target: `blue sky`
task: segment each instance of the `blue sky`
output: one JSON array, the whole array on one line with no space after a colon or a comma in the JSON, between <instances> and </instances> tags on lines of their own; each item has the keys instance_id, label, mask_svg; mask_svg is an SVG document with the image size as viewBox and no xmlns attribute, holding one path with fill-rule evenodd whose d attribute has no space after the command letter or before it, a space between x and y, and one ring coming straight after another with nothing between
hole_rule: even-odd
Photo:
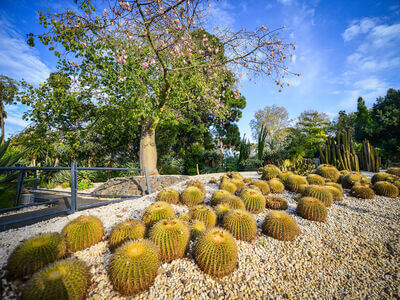
<instances>
[{"instance_id":1,"label":"blue sky","mask_svg":"<svg viewBox=\"0 0 400 300\"><path fill-rule=\"evenodd\" d=\"M288 66L292 71L301 73L302 77L293 77L289 79L291 86L284 88L282 92L268 79L259 80L255 82L243 81L240 90L247 100L247 106L239 123L241 133L250 136L249 122L253 118L255 111L268 105L284 106L289 112L290 118L296 118L303 110L313 109L326 113L333 119L339 110L354 111L356 106L356 100L360 95L366 100L367 106L371 106L377 97L384 95L389 87L400 89L400 0L375 1L363 0L356 1L280 0L262 1L250 0L246 1L227 0L214 3L211 8L214 23L236 29L245 28L250 29L264 25L272 29L286 25L285 39L296 42L295 60ZM25 42L25 34L31 32L40 33L42 29L38 23L37 10L49 8L59 10L68 5L73 6L73 1L55 1L35 0L27 1L1 0L0 9L0 73L19 80L23 78L28 81L37 84L46 79L50 72L56 69L56 59L43 47L29 48ZM27 125L21 117L25 107L20 105L7 107L9 117L6 121L6 133L11 134L17 132Z\"/></svg>"}]
</instances>

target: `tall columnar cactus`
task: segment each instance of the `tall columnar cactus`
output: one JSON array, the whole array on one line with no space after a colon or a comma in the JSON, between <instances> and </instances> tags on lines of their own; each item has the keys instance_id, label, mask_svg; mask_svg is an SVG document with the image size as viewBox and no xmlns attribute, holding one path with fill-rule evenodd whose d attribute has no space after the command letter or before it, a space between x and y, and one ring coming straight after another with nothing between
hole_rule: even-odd
<instances>
[{"instance_id":1,"label":"tall columnar cactus","mask_svg":"<svg viewBox=\"0 0 400 300\"><path fill-rule=\"evenodd\" d=\"M157 271L161 263L159 252L155 244L148 240L137 240L133 241L129 241L118 248L111 258L108 271L110 280L112 283L114 288L123 295L130 296L137 294L149 288L157 275Z\"/></svg>"},{"instance_id":2,"label":"tall columnar cactus","mask_svg":"<svg viewBox=\"0 0 400 300\"><path fill-rule=\"evenodd\" d=\"M327 209L325 205L319 200L315 198L309 197L302 197L298 202L297 209L296 209L298 214L302 217L309 220L314 221L323 222L326 220L327 216Z\"/></svg>"},{"instance_id":3,"label":"tall columnar cactus","mask_svg":"<svg viewBox=\"0 0 400 300\"><path fill-rule=\"evenodd\" d=\"M146 227L149 228L154 225L154 224L160 220L175 217L175 213L171 205L165 202L156 202L151 204L150 206L145 209L142 215L142 220Z\"/></svg>"},{"instance_id":4,"label":"tall columnar cactus","mask_svg":"<svg viewBox=\"0 0 400 300\"><path fill-rule=\"evenodd\" d=\"M235 270L237 266L238 256L238 252L236 242L232 235L227 231L217 227L215 227L210 229L201 236L200 236L195 245L194 250L194 257L196 262L202 271L212 276L218 277L222 277L229 274Z\"/></svg>"},{"instance_id":5,"label":"tall columnar cactus","mask_svg":"<svg viewBox=\"0 0 400 300\"><path fill-rule=\"evenodd\" d=\"M192 207L189 211L189 217L193 220L199 220L203 222L206 226L208 228L214 227L216 223L217 219L216 213L214 211L211 207L204 205L197 205L199 206Z\"/></svg>"},{"instance_id":6,"label":"tall columnar cactus","mask_svg":"<svg viewBox=\"0 0 400 300\"><path fill-rule=\"evenodd\" d=\"M257 214L262 212L265 208L265 200L264 196L260 193L254 190L248 189L250 190L244 190L240 195L244 203L246 208L249 212Z\"/></svg>"},{"instance_id":7,"label":"tall columnar cactus","mask_svg":"<svg viewBox=\"0 0 400 300\"><path fill-rule=\"evenodd\" d=\"M219 188L223 190L225 190L233 194L235 193L237 189L238 189L236 185L230 181L226 180L226 181L221 182Z\"/></svg>"},{"instance_id":8,"label":"tall columnar cactus","mask_svg":"<svg viewBox=\"0 0 400 300\"><path fill-rule=\"evenodd\" d=\"M284 241L292 241L301 233L300 229L294 219L289 215L283 212L277 211L273 211L267 215L263 222L262 226L263 232L267 235L279 240Z\"/></svg>"},{"instance_id":9,"label":"tall columnar cactus","mask_svg":"<svg viewBox=\"0 0 400 300\"><path fill-rule=\"evenodd\" d=\"M233 194L225 190L218 190L214 192L211 198L211 205L213 205L214 206L219 204L222 197L230 195L232 195Z\"/></svg>"},{"instance_id":10,"label":"tall columnar cactus","mask_svg":"<svg viewBox=\"0 0 400 300\"><path fill-rule=\"evenodd\" d=\"M316 174L317 174L325 178L326 179L328 179L333 182L337 182L340 176L340 174L338 170L335 166L328 164L324 164L319 166L318 167L316 170Z\"/></svg>"},{"instance_id":11,"label":"tall columnar cactus","mask_svg":"<svg viewBox=\"0 0 400 300\"><path fill-rule=\"evenodd\" d=\"M373 199L375 196L374 190L369 187L360 185L356 185L352 187L351 191L351 195L354 197L364 199Z\"/></svg>"},{"instance_id":12,"label":"tall columnar cactus","mask_svg":"<svg viewBox=\"0 0 400 300\"><path fill-rule=\"evenodd\" d=\"M374 184L373 188L376 194L379 195L392 198L396 198L399 194L399 190L396 186L391 183L384 181L379 181Z\"/></svg>"},{"instance_id":13,"label":"tall columnar cactus","mask_svg":"<svg viewBox=\"0 0 400 300\"><path fill-rule=\"evenodd\" d=\"M313 185L309 185L305 190L303 194L305 196L312 197L317 199L321 201L327 207L331 206L333 201L333 197L331 193L328 189L323 186Z\"/></svg>"},{"instance_id":14,"label":"tall columnar cactus","mask_svg":"<svg viewBox=\"0 0 400 300\"><path fill-rule=\"evenodd\" d=\"M325 183L325 178L317 174L308 174L306 178L309 184L312 185L312 184L319 185L324 185Z\"/></svg>"},{"instance_id":15,"label":"tall columnar cactus","mask_svg":"<svg viewBox=\"0 0 400 300\"><path fill-rule=\"evenodd\" d=\"M190 180L186 182L186 186L188 187L190 186L194 186L200 189L204 196L206 194L206 190L204 184L201 182L197 180Z\"/></svg>"},{"instance_id":16,"label":"tall columnar cactus","mask_svg":"<svg viewBox=\"0 0 400 300\"><path fill-rule=\"evenodd\" d=\"M157 195L156 198L157 201L161 201L173 204L177 204L179 201L179 192L171 188L161 190Z\"/></svg>"},{"instance_id":17,"label":"tall columnar cactus","mask_svg":"<svg viewBox=\"0 0 400 300\"><path fill-rule=\"evenodd\" d=\"M233 195L229 195L221 198L220 203L228 206L233 209L245 209L245 205L243 201L240 197Z\"/></svg>"},{"instance_id":18,"label":"tall columnar cactus","mask_svg":"<svg viewBox=\"0 0 400 300\"><path fill-rule=\"evenodd\" d=\"M368 140L364 140L361 148L358 154L361 169L366 170L372 172L379 172L380 164L380 158L375 148L371 145L370 144Z\"/></svg>"},{"instance_id":19,"label":"tall columnar cactus","mask_svg":"<svg viewBox=\"0 0 400 300\"><path fill-rule=\"evenodd\" d=\"M237 239L245 241L250 241L254 239L256 235L257 231L257 225L254 216L246 211L237 209L239 210L232 210L224 217L223 222L223 228L227 230Z\"/></svg>"},{"instance_id":20,"label":"tall columnar cactus","mask_svg":"<svg viewBox=\"0 0 400 300\"><path fill-rule=\"evenodd\" d=\"M189 186L183 191L182 192L180 198L182 203L190 207L203 203L204 199L204 195L199 188L198 188L194 186Z\"/></svg>"},{"instance_id":21,"label":"tall columnar cactus","mask_svg":"<svg viewBox=\"0 0 400 300\"><path fill-rule=\"evenodd\" d=\"M140 220L136 219L132 219L119 223L113 227L108 239L110 250L114 250L120 246L125 242L129 240L140 239L144 238L146 232L146 228L144 224Z\"/></svg>"},{"instance_id":22,"label":"tall columnar cactus","mask_svg":"<svg viewBox=\"0 0 400 300\"><path fill-rule=\"evenodd\" d=\"M264 180L270 180L270 179L278 177L278 176L280 173L280 169L276 166L272 164L269 164L265 166L260 170L262 174L261 179Z\"/></svg>"},{"instance_id":23,"label":"tall columnar cactus","mask_svg":"<svg viewBox=\"0 0 400 300\"><path fill-rule=\"evenodd\" d=\"M290 191L295 192L297 192L301 184L302 185L306 185L308 184L307 180L303 177L299 175L291 175L286 179L285 184L286 188Z\"/></svg>"},{"instance_id":24,"label":"tall columnar cactus","mask_svg":"<svg viewBox=\"0 0 400 300\"><path fill-rule=\"evenodd\" d=\"M50 299L57 299L61 300L74 299L86 299L87 294L87 290L90 284L91 274L87 265L83 262L75 258L71 258L58 261L42 269L33 275L33 276L24 287L22 291L22 298L27 300Z\"/></svg>"},{"instance_id":25,"label":"tall columnar cactus","mask_svg":"<svg viewBox=\"0 0 400 300\"><path fill-rule=\"evenodd\" d=\"M284 210L288 209L288 205L287 201L283 198L278 196L269 196L265 198L266 200L266 208L272 209L275 210Z\"/></svg>"},{"instance_id":26,"label":"tall columnar cactus","mask_svg":"<svg viewBox=\"0 0 400 300\"><path fill-rule=\"evenodd\" d=\"M66 253L66 244L59 233L43 233L21 242L13 251L8 258L7 267L11 277L22 278L27 275L30 275L46 265L55 261L63 257Z\"/></svg>"},{"instance_id":27,"label":"tall columnar cactus","mask_svg":"<svg viewBox=\"0 0 400 300\"><path fill-rule=\"evenodd\" d=\"M67 244L68 250L72 252L79 251L87 248L101 241L104 235L104 228L102 222L97 217L91 216L80 216L67 224L63 229L62 234Z\"/></svg>"},{"instance_id":28,"label":"tall columnar cactus","mask_svg":"<svg viewBox=\"0 0 400 300\"><path fill-rule=\"evenodd\" d=\"M279 179L274 178L270 180L269 179L268 183L271 193L278 194L283 192L285 188L283 184Z\"/></svg>"},{"instance_id":29,"label":"tall columnar cactus","mask_svg":"<svg viewBox=\"0 0 400 300\"><path fill-rule=\"evenodd\" d=\"M266 181L262 180L256 180L251 183L258 187L263 195L268 195L270 193L270 189L268 183Z\"/></svg>"},{"instance_id":30,"label":"tall columnar cactus","mask_svg":"<svg viewBox=\"0 0 400 300\"><path fill-rule=\"evenodd\" d=\"M187 227L178 219L166 219L158 222L154 225L150 232L149 237L159 248L161 260L164 262L169 262L175 259L182 258L186 252L188 245L190 237L190 233Z\"/></svg>"},{"instance_id":31,"label":"tall columnar cactus","mask_svg":"<svg viewBox=\"0 0 400 300\"><path fill-rule=\"evenodd\" d=\"M400 167L390 167L387 169L387 173L398 176L399 178L400 176Z\"/></svg>"}]
</instances>

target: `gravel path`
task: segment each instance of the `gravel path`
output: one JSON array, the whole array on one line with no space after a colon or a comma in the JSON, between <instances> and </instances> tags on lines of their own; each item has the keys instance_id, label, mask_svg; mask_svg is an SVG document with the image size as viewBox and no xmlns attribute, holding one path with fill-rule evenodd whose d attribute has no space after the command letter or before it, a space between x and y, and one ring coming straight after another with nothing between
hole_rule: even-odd
<instances>
[{"instance_id":1,"label":"gravel path","mask_svg":"<svg viewBox=\"0 0 400 300\"><path fill-rule=\"evenodd\" d=\"M136 299L200 299L219 298L223 299L296 298L369 298L400 299L400 198L392 199L378 196L370 200L360 200L349 196L347 190L343 201L334 203L328 210L328 218L326 223L312 222L298 217L295 211L296 203L293 199L296 194L285 191L281 196L288 200L289 208L286 212L293 216L303 232L294 242L282 242L263 235L259 229L258 236L253 243L237 242L239 250L239 268L231 274L221 279L214 279L200 271L189 254L184 258L162 265L153 285L148 291L138 295ZM66 223L80 215L92 214L101 218L108 234L114 224L131 217L140 218L142 211L155 200L155 193L136 200L132 200L76 213L66 217L60 217L15 230L0 233L0 268L4 265L10 253L20 240L41 232L52 231L60 231ZM105 241L87 249L73 254L91 265L93 277L88 299L125 299L113 290L107 278L106 270L110 254ZM2 299L15 299L17 287L21 282L7 282L4 276L5 271L1 271L3 287ZM210 200L212 193L219 188L216 184L207 184L210 178L220 176L211 174L193 177L205 183L207 191L206 202ZM256 216L259 227L269 210ZM188 210L183 206L173 206L177 214ZM244 172L244 177L259 178L255 172ZM185 187L183 182L172 186L180 191Z\"/></svg>"}]
</instances>

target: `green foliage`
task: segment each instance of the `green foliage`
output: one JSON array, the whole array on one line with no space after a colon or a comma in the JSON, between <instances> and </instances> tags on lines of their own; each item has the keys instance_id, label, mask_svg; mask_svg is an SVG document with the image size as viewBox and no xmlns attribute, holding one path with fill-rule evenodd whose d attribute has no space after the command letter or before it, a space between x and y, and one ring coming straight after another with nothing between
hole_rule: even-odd
<instances>
[{"instance_id":1,"label":"green foliage","mask_svg":"<svg viewBox=\"0 0 400 300\"><path fill-rule=\"evenodd\" d=\"M198 220L203 222L205 224L206 228L214 227L216 223L217 219L217 215L216 214L212 208L205 205L199 205L192 207L189 211L189 215L190 219L194 220Z\"/></svg>"},{"instance_id":2,"label":"green foliage","mask_svg":"<svg viewBox=\"0 0 400 300\"><path fill-rule=\"evenodd\" d=\"M85 190L93 187L93 183L88 179L84 179L79 182L78 181L77 189L80 190Z\"/></svg>"},{"instance_id":3,"label":"green foliage","mask_svg":"<svg viewBox=\"0 0 400 300\"><path fill-rule=\"evenodd\" d=\"M159 159L159 167L158 169L161 175L176 174L183 174L185 168L184 163L184 159L180 158L177 158L170 155L165 155Z\"/></svg>"},{"instance_id":4,"label":"green foliage","mask_svg":"<svg viewBox=\"0 0 400 300\"><path fill-rule=\"evenodd\" d=\"M243 171L254 171L263 166L263 161L256 158L248 158L248 159L240 161L238 164L238 170Z\"/></svg>"},{"instance_id":5,"label":"green foliage","mask_svg":"<svg viewBox=\"0 0 400 300\"><path fill-rule=\"evenodd\" d=\"M246 139L245 135L244 135L240 144L239 149L239 155L238 162L239 164L243 161L247 160L250 156L251 148L251 144L249 140L250 139Z\"/></svg>"},{"instance_id":6,"label":"green foliage","mask_svg":"<svg viewBox=\"0 0 400 300\"><path fill-rule=\"evenodd\" d=\"M171 205L166 202L159 201L154 203L153 203L148 207L145 209L142 215L142 220L148 229L149 228L154 224L160 220L175 217L175 213Z\"/></svg>"},{"instance_id":7,"label":"green foliage","mask_svg":"<svg viewBox=\"0 0 400 300\"><path fill-rule=\"evenodd\" d=\"M263 158L264 153L265 143L267 136L268 133L266 127L264 126L262 126L261 130L258 136L257 151L257 159L261 161Z\"/></svg>"},{"instance_id":8,"label":"green foliage","mask_svg":"<svg viewBox=\"0 0 400 300\"><path fill-rule=\"evenodd\" d=\"M237 246L234 237L227 231L218 227L210 229L201 236L197 241L194 248L194 257L196 262L202 271L212 276L218 277L222 277L229 274L235 270L237 266L238 254Z\"/></svg>"},{"instance_id":9,"label":"green foliage","mask_svg":"<svg viewBox=\"0 0 400 300\"><path fill-rule=\"evenodd\" d=\"M336 167L333 166L328 164L321 164L316 170L316 174L317 174L333 182L337 182L339 178L340 174Z\"/></svg>"},{"instance_id":10,"label":"green foliage","mask_svg":"<svg viewBox=\"0 0 400 300\"><path fill-rule=\"evenodd\" d=\"M115 253L111 257L108 270L109 277L113 287L123 295L128 296L132 296L141 292L149 288L157 275L157 271L161 263L159 251L155 244L148 240L138 240L127 242L117 249Z\"/></svg>"},{"instance_id":11,"label":"green foliage","mask_svg":"<svg viewBox=\"0 0 400 300\"><path fill-rule=\"evenodd\" d=\"M256 221L253 215L243 210L238 209L234 209L229 211L223 219L223 228L227 230L237 239L245 241L251 241L255 238L257 231L257 226Z\"/></svg>"},{"instance_id":12,"label":"green foliage","mask_svg":"<svg viewBox=\"0 0 400 300\"><path fill-rule=\"evenodd\" d=\"M104 233L104 228L102 222L97 217L91 216L81 216L66 224L62 231L62 235L65 240L67 244L67 249L72 252L79 251L87 248L99 242L103 239Z\"/></svg>"},{"instance_id":13,"label":"green foliage","mask_svg":"<svg viewBox=\"0 0 400 300\"><path fill-rule=\"evenodd\" d=\"M12 277L19 278L21 279L26 276L32 274L43 267L63 257L66 253L66 243L58 233L43 233L21 242L13 251L10 255L7 262L7 269Z\"/></svg>"},{"instance_id":14,"label":"green foliage","mask_svg":"<svg viewBox=\"0 0 400 300\"><path fill-rule=\"evenodd\" d=\"M172 260L182 258L186 252L189 243L190 235L189 229L185 226L183 222L176 218L172 219L166 219L158 221L152 228L149 234L149 238L153 241L158 248L160 252L160 257L163 262L171 262Z\"/></svg>"},{"instance_id":15,"label":"green foliage","mask_svg":"<svg viewBox=\"0 0 400 300\"><path fill-rule=\"evenodd\" d=\"M298 200L298 204L296 210L299 215L304 218L313 221L323 222L326 220L327 216L327 209L325 205L319 200L315 198L309 197L302 197L302 198Z\"/></svg>"},{"instance_id":16,"label":"green foliage","mask_svg":"<svg viewBox=\"0 0 400 300\"><path fill-rule=\"evenodd\" d=\"M120 246L124 243L129 240L140 239L144 238L146 232L146 228L144 224L140 220L136 219L132 219L116 224L113 228L108 238L110 250L114 250Z\"/></svg>"},{"instance_id":17,"label":"green foliage","mask_svg":"<svg viewBox=\"0 0 400 300\"><path fill-rule=\"evenodd\" d=\"M389 182L383 181L378 181L380 182L376 182L373 186L373 188L376 194L379 195L392 198L396 198L399 194L399 190L396 186Z\"/></svg>"},{"instance_id":18,"label":"green foliage","mask_svg":"<svg viewBox=\"0 0 400 300\"><path fill-rule=\"evenodd\" d=\"M331 193L328 189L323 186L313 185L311 185L306 187L303 193L303 195L307 197L311 197L315 198L319 200L327 207L331 206L333 202L333 197Z\"/></svg>"},{"instance_id":19,"label":"green foliage","mask_svg":"<svg viewBox=\"0 0 400 300\"><path fill-rule=\"evenodd\" d=\"M278 211L273 211L267 215L263 222L262 227L263 232L267 235L279 240L284 241L292 241L301 233L300 229L294 219L286 213Z\"/></svg>"},{"instance_id":20,"label":"green foliage","mask_svg":"<svg viewBox=\"0 0 400 300\"><path fill-rule=\"evenodd\" d=\"M257 214L263 212L265 208L265 199L263 195L257 191L256 191L252 189L245 189L245 190L241 192L240 196L242 199L244 203L246 208L249 212Z\"/></svg>"},{"instance_id":21,"label":"green foliage","mask_svg":"<svg viewBox=\"0 0 400 300\"><path fill-rule=\"evenodd\" d=\"M351 188L351 195L354 197L364 199L373 199L375 196L374 190L367 186L357 185L356 185Z\"/></svg>"},{"instance_id":22,"label":"green foliage","mask_svg":"<svg viewBox=\"0 0 400 300\"><path fill-rule=\"evenodd\" d=\"M268 183L271 193L276 194L282 193L283 192L285 188L282 182L278 179L277 178L273 178L268 181Z\"/></svg>"},{"instance_id":23,"label":"green foliage","mask_svg":"<svg viewBox=\"0 0 400 300\"><path fill-rule=\"evenodd\" d=\"M62 188L69 188L70 187L70 183L68 180L67 182L63 182L61 185Z\"/></svg>"},{"instance_id":24,"label":"green foliage","mask_svg":"<svg viewBox=\"0 0 400 300\"><path fill-rule=\"evenodd\" d=\"M299 175L291 175L289 176L288 176L285 182L285 187L290 191L294 192L298 192L301 185L307 185L307 179Z\"/></svg>"},{"instance_id":25,"label":"green foliage","mask_svg":"<svg viewBox=\"0 0 400 300\"><path fill-rule=\"evenodd\" d=\"M179 201L179 193L177 190L170 188L166 188L168 189L164 189L159 192L156 197L156 201L161 201L166 202L172 204L177 204Z\"/></svg>"},{"instance_id":26,"label":"green foliage","mask_svg":"<svg viewBox=\"0 0 400 300\"><path fill-rule=\"evenodd\" d=\"M354 126L355 130L355 139L358 141L362 141L369 138L369 134L368 132L372 123L371 112L368 110L362 97L357 98L357 111L355 114Z\"/></svg>"},{"instance_id":27,"label":"green foliage","mask_svg":"<svg viewBox=\"0 0 400 300\"><path fill-rule=\"evenodd\" d=\"M288 204L286 200L284 198L277 196L272 195L265 198L266 200L266 208L272 209L275 210L284 210L288 209Z\"/></svg>"},{"instance_id":28,"label":"green foliage","mask_svg":"<svg viewBox=\"0 0 400 300\"><path fill-rule=\"evenodd\" d=\"M33 275L33 276L24 287L22 293L22 298L31 300L44 299L57 299L61 300L74 299L86 299L87 295L87 291L90 285L91 275L89 268L83 261L73 258L58 261L51 265L42 269Z\"/></svg>"},{"instance_id":29,"label":"green foliage","mask_svg":"<svg viewBox=\"0 0 400 300\"><path fill-rule=\"evenodd\" d=\"M8 142L2 143L0 141L0 167L9 167L13 166L23 157L25 153L24 152L18 153L10 153L9 149L10 141L6 141ZM11 172L11 173L7 175L5 174L1 174L0 172L0 184L8 183L16 179L18 175L18 172Z\"/></svg>"},{"instance_id":30,"label":"green foliage","mask_svg":"<svg viewBox=\"0 0 400 300\"><path fill-rule=\"evenodd\" d=\"M194 186L189 186L181 193L180 198L181 202L189 207L192 207L199 204L203 203L204 199L204 195L200 189Z\"/></svg>"}]
</instances>

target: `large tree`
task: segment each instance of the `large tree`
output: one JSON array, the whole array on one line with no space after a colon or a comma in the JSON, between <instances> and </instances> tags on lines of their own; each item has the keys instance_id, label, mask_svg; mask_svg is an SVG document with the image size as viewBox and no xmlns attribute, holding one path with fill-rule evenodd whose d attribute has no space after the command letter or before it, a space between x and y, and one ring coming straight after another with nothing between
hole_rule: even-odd
<instances>
[{"instance_id":1,"label":"large tree","mask_svg":"<svg viewBox=\"0 0 400 300\"><path fill-rule=\"evenodd\" d=\"M246 71L253 76L271 75L279 86L283 86L285 82L284 78L289 72L286 65L289 50L295 47L292 43L284 43L278 36L282 28L271 30L264 26L250 31L244 29L235 32L225 28L216 31L214 39L204 33L202 21L208 3L204 1L173 0L127 1L111 1L109 7L95 7L92 0L84 0L79 3L79 9L70 10L57 14L39 12L41 25L46 28L46 32L37 36L42 43L49 46L60 59L60 66L71 78L75 78L85 93L90 92L102 105L120 107L122 101L141 127L140 148L140 167L146 167L150 173L157 173L156 129L162 119L175 119L184 105L188 105L190 109L206 111L220 119L226 119L226 108L221 102L227 80L231 75L232 70ZM34 34L29 34L28 44L34 45ZM237 90L234 97L241 96ZM100 9L103 13L97 13L96 9ZM193 32L200 35L195 38Z\"/></svg>"},{"instance_id":2,"label":"large tree","mask_svg":"<svg viewBox=\"0 0 400 300\"><path fill-rule=\"evenodd\" d=\"M355 137L356 141L361 142L365 139L368 139L370 135L369 133L371 128L370 127L372 122L371 115L371 114L368 108L366 107L365 102L361 96L357 100L357 112L355 112L354 126L355 132Z\"/></svg>"},{"instance_id":3,"label":"large tree","mask_svg":"<svg viewBox=\"0 0 400 300\"><path fill-rule=\"evenodd\" d=\"M16 82L12 79L4 75L0 75L0 119L1 139L0 144L4 143L5 133L4 121L6 117L7 119L7 114L5 110L5 105L14 103L14 97L18 89Z\"/></svg>"}]
</instances>

